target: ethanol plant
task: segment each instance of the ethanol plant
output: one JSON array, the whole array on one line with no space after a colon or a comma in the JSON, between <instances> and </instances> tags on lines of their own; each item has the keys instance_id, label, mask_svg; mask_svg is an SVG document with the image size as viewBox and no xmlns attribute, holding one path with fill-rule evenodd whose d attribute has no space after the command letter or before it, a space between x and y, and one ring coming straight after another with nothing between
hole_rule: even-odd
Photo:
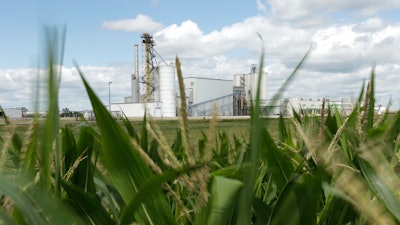
<instances>
[{"instance_id":1,"label":"ethanol plant","mask_svg":"<svg viewBox=\"0 0 400 225\"><path fill-rule=\"evenodd\" d=\"M257 83L261 73L260 86L260 103L262 116L276 117L282 115L285 117L292 117L292 111L312 116L317 116L321 115L321 109L323 102L339 110L341 114L347 114L352 110L353 106L352 101L345 99L313 98L292 97L279 99L268 99L268 76L267 72L258 73L260 69L256 64L252 64L248 73L233 74L233 80L209 78L203 76L197 77L187 76L183 78L184 82L188 115L194 117L202 117L211 116L216 109L218 116L248 116L257 90ZM153 36L148 33L141 34L141 45L137 44L134 45L134 72L131 78L131 96L125 97L124 103L114 103L110 104L110 109L114 117L118 118L124 114L128 117L134 117L141 118L146 113L154 117L176 117L179 104L180 98L175 79L175 65L166 63L160 55L156 52Z\"/></svg>"}]
</instances>

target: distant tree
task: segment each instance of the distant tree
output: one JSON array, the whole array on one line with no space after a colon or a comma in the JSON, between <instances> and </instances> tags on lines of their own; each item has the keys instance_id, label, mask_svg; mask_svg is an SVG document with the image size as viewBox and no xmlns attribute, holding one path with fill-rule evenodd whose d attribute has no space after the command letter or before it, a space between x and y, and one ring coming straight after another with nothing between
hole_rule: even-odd
<instances>
[{"instance_id":1,"label":"distant tree","mask_svg":"<svg viewBox=\"0 0 400 225\"><path fill-rule=\"evenodd\" d=\"M62 114L61 112L60 117L73 117L73 113L67 108L63 108L62 110Z\"/></svg>"}]
</instances>

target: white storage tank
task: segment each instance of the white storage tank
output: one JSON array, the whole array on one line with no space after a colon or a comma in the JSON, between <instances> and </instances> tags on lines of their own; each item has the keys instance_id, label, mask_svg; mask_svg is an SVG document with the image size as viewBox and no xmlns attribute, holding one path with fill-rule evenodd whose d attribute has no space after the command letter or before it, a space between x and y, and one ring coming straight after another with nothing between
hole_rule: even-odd
<instances>
[{"instance_id":1,"label":"white storage tank","mask_svg":"<svg viewBox=\"0 0 400 225\"><path fill-rule=\"evenodd\" d=\"M265 105L267 101L268 94L267 85L268 87L267 77L267 73L262 73L260 88L260 105L263 106ZM251 88L250 86L252 98L254 98L256 97L257 85L259 79L259 75L258 71L254 71L254 72L250 74L251 78Z\"/></svg>"},{"instance_id":2,"label":"white storage tank","mask_svg":"<svg viewBox=\"0 0 400 225\"><path fill-rule=\"evenodd\" d=\"M176 98L175 77L175 67L172 65L167 65L165 66L160 66L159 69L160 101L161 103L162 101L162 115L165 117L176 117Z\"/></svg>"},{"instance_id":3,"label":"white storage tank","mask_svg":"<svg viewBox=\"0 0 400 225\"><path fill-rule=\"evenodd\" d=\"M136 103L139 102L139 76L140 78L139 71L139 61L138 50L138 46L136 43L134 46L134 67L135 67L134 71L135 71L133 75L132 76L131 83L132 101L132 102Z\"/></svg>"}]
</instances>

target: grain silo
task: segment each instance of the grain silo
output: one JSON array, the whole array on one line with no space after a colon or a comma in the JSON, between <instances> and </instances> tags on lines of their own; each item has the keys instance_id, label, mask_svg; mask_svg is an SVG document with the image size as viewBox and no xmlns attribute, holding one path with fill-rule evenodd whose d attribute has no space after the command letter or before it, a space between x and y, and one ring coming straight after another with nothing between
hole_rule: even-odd
<instances>
[{"instance_id":1,"label":"grain silo","mask_svg":"<svg viewBox=\"0 0 400 225\"><path fill-rule=\"evenodd\" d=\"M251 95L252 99L255 99L259 78L260 74L262 76L260 81L260 104L261 106L265 106L267 99L267 74L263 72L264 73L259 73L259 71L257 71L257 69L256 65L252 65L250 75L250 85Z\"/></svg>"},{"instance_id":2,"label":"grain silo","mask_svg":"<svg viewBox=\"0 0 400 225\"><path fill-rule=\"evenodd\" d=\"M135 44L134 47L134 74L132 75L131 88L132 98L132 102L136 103L139 102L139 63L138 48L138 44Z\"/></svg>"},{"instance_id":3,"label":"grain silo","mask_svg":"<svg viewBox=\"0 0 400 225\"><path fill-rule=\"evenodd\" d=\"M251 101L256 97L257 86L260 74L255 63L251 66L250 73L240 74L234 74L234 115L245 115L249 112L250 106ZM260 85L260 106L266 106L267 104L268 91L267 87L268 83L267 77L267 73L263 72L262 75Z\"/></svg>"},{"instance_id":4,"label":"grain silo","mask_svg":"<svg viewBox=\"0 0 400 225\"><path fill-rule=\"evenodd\" d=\"M165 117L175 117L176 115L176 98L175 77L175 67L172 65L164 65L159 67L159 81L160 103L161 101L163 107L162 111L162 115Z\"/></svg>"}]
</instances>

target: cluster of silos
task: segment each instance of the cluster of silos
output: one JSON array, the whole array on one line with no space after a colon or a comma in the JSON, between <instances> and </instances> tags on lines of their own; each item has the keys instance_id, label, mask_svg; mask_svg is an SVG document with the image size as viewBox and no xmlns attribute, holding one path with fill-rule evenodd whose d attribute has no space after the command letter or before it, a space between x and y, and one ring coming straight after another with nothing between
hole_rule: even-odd
<instances>
[{"instance_id":1,"label":"cluster of silos","mask_svg":"<svg viewBox=\"0 0 400 225\"><path fill-rule=\"evenodd\" d=\"M156 107L161 107L161 115L155 115L153 116L172 117L176 117L176 99L175 76L175 67L173 64L167 65L158 65L151 69L150 78L144 82L141 82L140 77L140 70L138 49L138 45L135 45L134 50L135 60L134 58L135 66L135 72L132 76L131 85L131 93L132 95L129 103L133 104L138 103L145 104L147 108ZM150 85L152 92L150 93L146 91L142 92L141 93L141 89L147 89ZM148 110L149 112L152 110Z\"/></svg>"}]
</instances>

